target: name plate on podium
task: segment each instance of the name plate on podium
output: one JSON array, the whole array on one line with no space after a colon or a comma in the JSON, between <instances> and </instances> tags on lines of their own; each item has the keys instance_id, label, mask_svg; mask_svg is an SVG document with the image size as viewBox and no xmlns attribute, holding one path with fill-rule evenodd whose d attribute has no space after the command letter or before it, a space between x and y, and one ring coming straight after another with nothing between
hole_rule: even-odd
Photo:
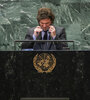
<instances>
[{"instance_id":1,"label":"name plate on podium","mask_svg":"<svg viewBox=\"0 0 90 100\"><path fill-rule=\"evenodd\" d=\"M22 98L19 100L69 100L69 98Z\"/></svg>"}]
</instances>

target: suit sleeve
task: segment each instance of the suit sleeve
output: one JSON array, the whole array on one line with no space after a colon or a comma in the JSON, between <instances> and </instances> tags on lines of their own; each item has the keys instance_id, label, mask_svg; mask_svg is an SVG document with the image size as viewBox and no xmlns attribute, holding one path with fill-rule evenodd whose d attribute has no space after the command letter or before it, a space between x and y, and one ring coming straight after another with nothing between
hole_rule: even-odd
<instances>
[{"instance_id":1,"label":"suit sleeve","mask_svg":"<svg viewBox=\"0 0 90 100\"><path fill-rule=\"evenodd\" d=\"M55 40L66 40L66 35L65 28L60 28L62 29L58 29L60 30L58 34L56 36ZM61 50L63 50L68 47L68 43L66 42L57 42L56 45L56 49Z\"/></svg>"},{"instance_id":2,"label":"suit sleeve","mask_svg":"<svg viewBox=\"0 0 90 100\"><path fill-rule=\"evenodd\" d=\"M26 49L33 48L33 44L35 43L31 42L23 42L21 46L21 49ZM29 28L28 32L25 37L25 40L33 40L33 36L32 33L33 35L33 30Z\"/></svg>"}]
</instances>

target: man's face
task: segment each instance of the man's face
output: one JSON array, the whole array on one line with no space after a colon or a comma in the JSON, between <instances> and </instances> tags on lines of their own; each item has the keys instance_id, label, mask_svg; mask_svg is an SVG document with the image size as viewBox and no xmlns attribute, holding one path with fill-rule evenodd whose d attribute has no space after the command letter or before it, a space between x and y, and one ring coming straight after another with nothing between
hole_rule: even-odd
<instances>
[{"instance_id":1,"label":"man's face","mask_svg":"<svg viewBox=\"0 0 90 100\"><path fill-rule=\"evenodd\" d=\"M49 27L51 24L51 20L49 19L42 19L42 21L41 19L39 23L41 27L44 31L45 31L49 29Z\"/></svg>"}]
</instances>

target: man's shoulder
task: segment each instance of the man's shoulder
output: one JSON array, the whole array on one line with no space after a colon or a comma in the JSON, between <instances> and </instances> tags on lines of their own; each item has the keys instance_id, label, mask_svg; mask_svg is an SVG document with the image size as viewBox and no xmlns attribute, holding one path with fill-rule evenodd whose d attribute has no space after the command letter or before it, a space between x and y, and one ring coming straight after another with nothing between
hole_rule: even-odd
<instances>
[{"instance_id":1,"label":"man's shoulder","mask_svg":"<svg viewBox=\"0 0 90 100\"><path fill-rule=\"evenodd\" d=\"M56 31L57 30L62 30L66 28L59 26L55 26Z\"/></svg>"},{"instance_id":2,"label":"man's shoulder","mask_svg":"<svg viewBox=\"0 0 90 100\"><path fill-rule=\"evenodd\" d=\"M64 30L66 29L64 27L56 26L55 25L56 32L57 34L61 34L63 31Z\"/></svg>"},{"instance_id":3,"label":"man's shoulder","mask_svg":"<svg viewBox=\"0 0 90 100\"><path fill-rule=\"evenodd\" d=\"M29 27L28 29L29 31L33 31L36 27Z\"/></svg>"},{"instance_id":4,"label":"man's shoulder","mask_svg":"<svg viewBox=\"0 0 90 100\"><path fill-rule=\"evenodd\" d=\"M28 29L27 33L29 34L33 34L35 27L28 27Z\"/></svg>"}]
</instances>

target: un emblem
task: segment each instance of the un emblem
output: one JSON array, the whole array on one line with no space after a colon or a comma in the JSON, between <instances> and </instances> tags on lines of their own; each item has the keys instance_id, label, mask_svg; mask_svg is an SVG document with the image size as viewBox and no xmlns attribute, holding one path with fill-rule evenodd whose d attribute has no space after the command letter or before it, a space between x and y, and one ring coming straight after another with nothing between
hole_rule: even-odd
<instances>
[{"instance_id":1,"label":"un emblem","mask_svg":"<svg viewBox=\"0 0 90 100\"><path fill-rule=\"evenodd\" d=\"M43 53L39 54L36 54L34 58L33 59L33 64L35 68L39 73L43 73L43 72L47 73L52 72L52 71L56 65L56 59L53 54Z\"/></svg>"}]
</instances>

